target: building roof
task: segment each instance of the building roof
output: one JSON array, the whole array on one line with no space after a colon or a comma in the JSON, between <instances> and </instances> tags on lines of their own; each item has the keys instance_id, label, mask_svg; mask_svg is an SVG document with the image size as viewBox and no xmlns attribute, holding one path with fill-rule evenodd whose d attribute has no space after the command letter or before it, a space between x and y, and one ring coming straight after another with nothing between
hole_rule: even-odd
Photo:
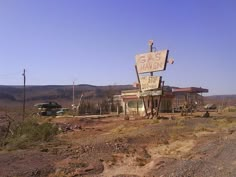
<instances>
[{"instance_id":1,"label":"building roof","mask_svg":"<svg viewBox=\"0 0 236 177\"><path fill-rule=\"evenodd\" d=\"M189 87L185 88L173 88L172 91L174 93L185 93L183 92L188 93L207 93L208 91L208 89L203 88L199 87L201 88L195 87Z\"/></svg>"},{"instance_id":2,"label":"building roof","mask_svg":"<svg viewBox=\"0 0 236 177\"><path fill-rule=\"evenodd\" d=\"M137 95L139 91L139 89L136 89L132 90L125 90L121 91L121 97L124 99L136 99L139 97Z\"/></svg>"}]
</instances>

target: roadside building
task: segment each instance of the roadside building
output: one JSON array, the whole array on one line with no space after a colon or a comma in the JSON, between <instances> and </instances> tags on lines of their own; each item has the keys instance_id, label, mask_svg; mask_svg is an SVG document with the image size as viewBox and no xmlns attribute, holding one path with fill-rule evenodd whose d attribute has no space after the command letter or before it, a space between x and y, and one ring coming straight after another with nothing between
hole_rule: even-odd
<instances>
[{"instance_id":1,"label":"roadside building","mask_svg":"<svg viewBox=\"0 0 236 177\"><path fill-rule=\"evenodd\" d=\"M173 107L174 111L179 112L185 107L187 107L188 111L191 112L198 109L202 108L204 106L204 102L202 94L208 92L208 89L195 87L187 87L185 88L172 88L172 93L174 94Z\"/></svg>"},{"instance_id":2,"label":"roadside building","mask_svg":"<svg viewBox=\"0 0 236 177\"><path fill-rule=\"evenodd\" d=\"M145 115L145 108L144 106L146 106L147 112L150 112L152 102L153 104L154 109L158 109L159 96L153 96L153 103L151 97L143 97L145 98L140 97L140 91L139 89L135 89L133 90L126 90L121 92L122 103L121 104L123 108L124 112L124 114L134 115L138 115L137 114L141 116ZM171 112L172 110L172 102L174 95L173 95L170 87L166 86L164 88L164 93L162 97L161 98L161 103L159 108L160 112ZM144 104L145 101L145 105Z\"/></svg>"},{"instance_id":3,"label":"roadside building","mask_svg":"<svg viewBox=\"0 0 236 177\"><path fill-rule=\"evenodd\" d=\"M195 87L181 88L166 86L164 86L163 90L163 94L160 101L160 105L158 108L160 96L153 96L152 100L151 97L140 97L140 90L138 89L129 90L125 90L121 92L120 101L120 105L122 106L124 114L131 115L137 115L144 116L145 114L145 107L143 106L146 106L147 112L150 112L152 103L155 110L159 109L159 112L166 112L181 111L185 105L192 109L196 109L198 106L203 105L203 98L200 94L208 92L208 89L199 88Z\"/></svg>"}]
</instances>

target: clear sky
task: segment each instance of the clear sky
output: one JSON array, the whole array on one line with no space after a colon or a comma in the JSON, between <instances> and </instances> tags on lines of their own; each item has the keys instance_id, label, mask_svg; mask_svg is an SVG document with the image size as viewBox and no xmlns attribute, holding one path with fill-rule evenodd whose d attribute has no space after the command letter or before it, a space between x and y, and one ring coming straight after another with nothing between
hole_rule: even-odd
<instances>
[{"instance_id":1,"label":"clear sky","mask_svg":"<svg viewBox=\"0 0 236 177\"><path fill-rule=\"evenodd\" d=\"M156 75L162 75L166 85L182 87L196 86L210 89L209 95L220 94L236 94L236 83L234 78L236 74L236 0L230 0L37 0L0 0L0 85L22 85L23 81L22 72L26 68L27 85L71 85L74 80L76 84L108 85L119 84L131 84L137 80L134 68L136 54L148 52L148 40L153 39L157 50L166 49L170 50L169 56L175 60L174 65L168 65L165 73L156 73Z\"/></svg>"}]
</instances>

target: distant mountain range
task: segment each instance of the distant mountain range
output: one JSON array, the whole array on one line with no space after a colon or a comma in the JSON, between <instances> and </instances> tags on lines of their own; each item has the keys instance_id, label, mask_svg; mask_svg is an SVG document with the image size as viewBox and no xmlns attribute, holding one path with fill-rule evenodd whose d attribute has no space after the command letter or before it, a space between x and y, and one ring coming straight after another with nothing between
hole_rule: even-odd
<instances>
[{"instance_id":1,"label":"distant mountain range","mask_svg":"<svg viewBox=\"0 0 236 177\"><path fill-rule=\"evenodd\" d=\"M225 106L230 105L235 105L236 107L236 94L234 95L218 95L208 96L204 97L205 102L209 103L213 103L219 105Z\"/></svg>"},{"instance_id":2,"label":"distant mountain range","mask_svg":"<svg viewBox=\"0 0 236 177\"><path fill-rule=\"evenodd\" d=\"M43 101L54 100L60 99L71 100L73 96L73 86L71 85L49 85L47 86L26 86L26 100L29 101L35 101L39 100ZM83 94L84 98L102 98L116 94L120 94L121 90L134 89L131 85L115 85L101 86L97 86L85 84L80 84L82 85L76 85L74 86L74 90L75 98ZM17 101L22 101L23 99L23 86L0 86L0 100Z\"/></svg>"},{"instance_id":3,"label":"distant mountain range","mask_svg":"<svg viewBox=\"0 0 236 177\"><path fill-rule=\"evenodd\" d=\"M26 100L31 103L47 101L59 101L64 102L70 104L73 97L73 85L47 85L45 86L26 86ZM97 86L86 84L82 84L78 85L75 85L74 90L75 95L75 99L77 99L83 94L83 99L95 99L93 100L103 99L116 94L120 94L122 90L135 89L132 85L115 85L101 86ZM22 102L23 98L23 86L0 86L0 107L7 102ZM236 105L236 95L215 95L213 96L204 96L206 102L213 102L219 104L223 102L229 102Z\"/></svg>"},{"instance_id":4,"label":"distant mountain range","mask_svg":"<svg viewBox=\"0 0 236 177\"><path fill-rule=\"evenodd\" d=\"M218 95L206 96L207 98L212 99L236 99L236 94L232 94L234 95Z\"/></svg>"}]
</instances>

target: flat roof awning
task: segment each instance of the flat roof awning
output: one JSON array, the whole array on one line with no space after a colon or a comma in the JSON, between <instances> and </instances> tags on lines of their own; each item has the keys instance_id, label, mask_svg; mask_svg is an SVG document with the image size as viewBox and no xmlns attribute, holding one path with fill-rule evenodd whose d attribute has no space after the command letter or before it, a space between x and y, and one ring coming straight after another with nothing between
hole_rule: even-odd
<instances>
[{"instance_id":1,"label":"flat roof awning","mask_svg":"<svg viewBox=\"0 0 236 177\"><path fill-rule=\"evenodd\" d=\"M201 88L195 87L189 87L185 88L173 88L172 91L174 93L208 93L208 89L203 88L199 87Z\"/></svg>"},{"instance_id":2,"label":"flat roof awning","mask_svg":"<svg viewBox=\"0 0 236 177\"><path fill-rule=\"evenodd\" d=\"M126 90L121 92L121 98L125 99L123 100L130 99L138 99L138 94L139 90L135 89L136 90Z\"/></svg>"}]
</instances>

